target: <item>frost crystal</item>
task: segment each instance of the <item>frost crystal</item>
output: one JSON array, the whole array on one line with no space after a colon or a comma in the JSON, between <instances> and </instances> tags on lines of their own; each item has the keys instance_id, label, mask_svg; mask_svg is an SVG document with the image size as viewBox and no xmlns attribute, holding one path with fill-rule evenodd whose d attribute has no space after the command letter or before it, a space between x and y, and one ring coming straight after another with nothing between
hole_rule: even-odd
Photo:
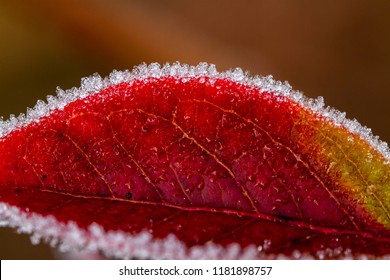
<instances>
[{"instance_id":1,"label":"frost crystal","mask_svg":"<svg viewBox=\"0 0 390 280\"><path fill-rule=\"evenodd\" d=\"M16 207L4 203L0 203L0 226L9 226L17 228L19 233L23 233L32 234L31 239L32 243L36 244L43 240L53 246L59 246L60 251L64 252L73 251L83 251L94 252L101 251L105 253L107 257L111 257L123 259L137 258L144 259L148 258L159 259L239 259L253 259L257 257L256 251L251 247L243 249L237 244L233 244L226 248L214 244L210 244L203 246L199 246L188 249L183 243L174 236L170 235L163 239L153 239L151 235L145 231L133 235L120 231L106 231L97 224L91 224L87 230L79 228L75 223L71 222L66 224L58 222L54 217L48 216L45 217L38 214L28 214Z\"/></svg>"},{"instance_id":2,"label":"frost crystal","mask_svg":"<svg viewBox=\"0 0 390 280\"><path fill-rule=\"evenodd\" d=\"M107 77L103 79L97 74L81 79L81 88L73 88L67 91L57 88L57 97L47 96L47 103L39 100L33 109L27 109L26 115L21 115L17 118L12 114L8 120L4 121L0 118L0 139L12 131L20 128L33 122L37 122L40 118L49 114L55 110L61 110L69 103L92 94L95 94L106 87L124 82L131 82L138 79L155 78L170 76L181 78L181 81L185 83L191 78L196 77L209 77L211 84L213 79L224 78L243 84L259 88L260 92L265 93L273 93L276 95L285 96L296 102L304 107L308 108L322 117L338 126L342 126L368 143L376 150L383 155L390 165L390 151L388 145L377 137L372 136L372 131L355 120L348 120L345 115L337 110L329 107L325 108L323 98L319 97L316 99L307 98L301 92L292 90L291 86L286 82L275 81L271 75L263 77L257 76L253 77L249 77L247 72L243 72L239 67L232 70L220 73L216 69L215 65L202 62L196 66L191 66L177 62L172 64L165 64L161 67L159 63L152 63L148 65L144 63L134 67L132 71L119 71L115 70Z\"/></svg>"},{"instance_id":3,"label":"frost crystal","mask_svg":"<svg viewBox=\"0 0 390 280\"><path fill-rule=\"evenodd\" d=\"M172 235L162 239L154 239L151 234L146 231L133 235L120 231L106 231L97 224L92 224L85 230L79 227L73 222L64 223L58 222L53 216L44 216L37 214L29 214L14 206L11 206L5 203L0 203L0 226L10 226L18 229L18 233L23 233L32 234L31 238L32 244L37 244L42 240L48 243L52 246L58 246L59 250L63 252L67 252L71 251L76 252L104 252L107 257L122 259L129 259L133 258L146 259L259 259L288 259L290 258L282 254L266 254L254 246L249 246L243 249L239 244L233 243L225 248L219 245L211 243L207 243L202 246L195 246L191 248L187 248L185 244ZM323 258L328 256L344 258L350 258L354 257L348 251L340 249L319 251L316 257ZM312 259L313 256L295 251L292 256L297 259ZM267 249L272 242L269 240L265 240L262 248ZM369 256L361 255L356 257L363 259L369 258ZM389 259L390 256L386 255L383 259Z\"/></svg>"}]
</instances>

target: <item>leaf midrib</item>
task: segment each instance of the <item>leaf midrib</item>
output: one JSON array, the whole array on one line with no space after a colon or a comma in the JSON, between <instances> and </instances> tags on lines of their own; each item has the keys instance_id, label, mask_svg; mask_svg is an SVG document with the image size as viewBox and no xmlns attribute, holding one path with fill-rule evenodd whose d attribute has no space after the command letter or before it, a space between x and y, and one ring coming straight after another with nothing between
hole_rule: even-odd
<instances>
[{"instance_id":1,"label":"leaf midrib","mask_svg":"<svg viewBox=\"0 0 390 280\"><path fill-rule=\"evenodd\" d=\"M262 213L253 213L226 208L216 208L200 206L182 206L164 202L158 202L135 200L131 200L119 198L84 195L80 195L69 193L45 189L27 188L19 188L17 189L27 190L31 190L65 196L73 198L101 200L133 204L150 205L161 207L165 207L182 211L192 212L195 211L225 215L233 215L242 218L246 218L257 219L294 227L308 229L317 233L328 235L357 235L363 238L374 240L380 242L390 243L390 237L376 236L369 232L361 230L346 230L330 227L321 226L310 224L304 221L299 221L281 218L281 217L269 215Z\"/></svg>"}]
</instances>

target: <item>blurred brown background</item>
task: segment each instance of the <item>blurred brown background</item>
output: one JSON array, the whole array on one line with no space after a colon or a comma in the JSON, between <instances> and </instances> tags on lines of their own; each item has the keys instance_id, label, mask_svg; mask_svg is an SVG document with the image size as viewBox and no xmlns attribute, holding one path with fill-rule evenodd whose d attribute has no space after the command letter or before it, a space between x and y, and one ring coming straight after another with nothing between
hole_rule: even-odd
<instances>
[{"instance_id":1,"label":"blurred brown background","mask_svg":"<svg viewBox=\"0 0 390 280\"><path fill-rule=\"evenodd\" d=\"M95 72L105 76L115 69L129 69L142 62L179 62L193 64L203 61L216 64L219 71L239 66L253 74L272 75L278 80L288 80L294 89L302 90L309 97L324 96L326 104L347 112L348 118L356 118L386 142L390 143L390 130L388 126L390 118L390 1L343 0L339 1L282 0L278 1L212 1L200 0L194 1L166 0L162 1L88 0L55 1L51 0L8 1L0 0L0 117L27 111L25 107L33 107L38 99L44 99L46 95L55 93L56 86L66 89L80 84L80 79ZM47 245L31 246L28 237L15 234L11 229L0 229L0 259L55 258L55 254Z\"/></svg>"}]
</instances>

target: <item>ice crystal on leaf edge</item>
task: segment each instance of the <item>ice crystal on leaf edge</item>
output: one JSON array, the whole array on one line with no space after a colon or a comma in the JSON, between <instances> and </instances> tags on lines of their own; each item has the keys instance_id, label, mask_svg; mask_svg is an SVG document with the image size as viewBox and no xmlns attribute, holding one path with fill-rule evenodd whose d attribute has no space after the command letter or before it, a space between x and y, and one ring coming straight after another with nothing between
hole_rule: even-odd
<instances>
[{"instance_id":1,"label":"ice crystal on leaf edge","mask_svg":"<svg viewBox=\"0 0 390 280\"><path fill-rule=\"evenodd\" d=\"M207 77L213 79L227 79L237 83L258 88L263 93L271 92L278 95L287 97L304 107L310 109L319 116L324 118L337 126L342 126L368 143L376 150L383 155L389 165L390 163L390 150L387 143L380 140L378 136L374 136L369 128L360 124L356 119L351 120L346 118L345 114L331 107L325 107L324 100L321 96L315 99L305 97L300 91L294 91L288 82L282 82L274 80L272 76L249 76L248 72L244 72L239 68L237 68L223 72L218 72L214 64L201 63L196 66L177 63L161 65L157 63L152 63L148 65L144 63L134 67L132 71L119 71L115 70L107 77L103 79L97 74L82 79L80 88L74 88L65 91L57 87L57 96L47 96L47 103L41 100L39 100L33 109L28 108L26 114L20 114L17 118L13 115L6 121L0 120L0 138L4 137L12 131L20 128L30 123L39 121L41 117L49 115L54 110L61 109L68 104L74 101L97 93L104 88L124 82L131 83L136 80L140 80L150 78L158 78L170 76L179 78L184 82L193 77Z\"/></svg>"},{"instance_id":2,"label":"ice crystal on leaf edge","mask_svg":"<svg viewBox=\"0 0 390 280\"><path fill-rule=\"evenodd\" d=\"M4 203L0 203L0 226L8 226L16 228L18 232L31 234L31 240L35 244L42 240L64 251L74 250L93 251L100 251L109 257L124 259L133 258L182 259L280 259L291 258L281 254L268 254L263 250L266 246L266 239L264 246L251 246L242 249L239 244L232 244L226 248L212 243L188 248L172 234L160 240L153 239L149 232L143 231L135 235L131 235L121 231L111 231L107 232L97 224L91 224L87 230L80 229L73 221L66 224L58 222L54 217L27 213L14 206ZM317 116L321 117L337 126L341 126L368 143L385 158L386 164L390 164L390 151L387 143L380 140L378 136L373 136L371 129L361 125L356 119L351 120L346 118L345 114L331 107L325 107L323 98L312 99L306 97L299 91L294 91L288 82L275 81L272 76L249 76L248 72L244 72L239 68L223 72L218 72L214 64L203 63L193 66L177 62L172 64L164 64L152 63L148 65L144 63L134 67L132 71L119 71L115 70L107 77L103 79L97 74L82 79L80 87L67 90L57 89L56 96L47 96L47 103L39 99L34 109L28 108L26 114L20 114L17 118L13 115L6 121L0 119L0 138L4 137L13 131L34 122L38 122L40 118L48 115L55 110L60 110L73 101L98 93L103 89L123 82L132 83L133 81L154 78L175 77L184 82L191 78L208 77L211 83L214 79L227 79L240 84L257 88L263 93L271 93L289 98L300 105L313 111ZM355 257L349 251L341 249L319 252L316 257L305 253L293 252L292 258L300 259L323 258L333 257L346 259ZM370 256L361 255L358 257L364 259ZM382 258L390 259L390 255Z\"/></svg>"},{"instance_id":3,"label":"ice crystal on leaf edge","mask_svg":"<svg viewBox=\"0 0 390 280\"><path fill-rule=\"evenodd\" d=\"M226 247L211 243L208 243L204 245L187 248L185 244L179 240L173 235L169 235L162 239L154 239L150 233L146 231L142 231L134 236L121 231L106 231L97 224L92 224L85 230L80 228L73 222L61 223L51 216L43 216L35 213L31 214L22 211L17 207L9 205L5 203L0 203L0 219L2 222L0 226L9 226L17 229L18 233L26 234L30 234L32 243L36 244L42 241L49 244L54 247L58 247L60 251L66 252L70 251L77 252L101 252L107 257L121 259L214 259L222 260L227 259L309 259L317 258L320 259L332 258L353 259L366 259L373 257L366 255L353 256L350 250L341 248L331 249L327 249L317 252L316 256L306 253L302 253L297 250L293 252L292 256L287 256L283 254L270 254L265 251L269 244L270 240L265 240L263 245L257 247L253 245L243 248L237 243L233 243ZM390 255L386 255L381 259L390 259Z\"/></svg>"}]
</instances>

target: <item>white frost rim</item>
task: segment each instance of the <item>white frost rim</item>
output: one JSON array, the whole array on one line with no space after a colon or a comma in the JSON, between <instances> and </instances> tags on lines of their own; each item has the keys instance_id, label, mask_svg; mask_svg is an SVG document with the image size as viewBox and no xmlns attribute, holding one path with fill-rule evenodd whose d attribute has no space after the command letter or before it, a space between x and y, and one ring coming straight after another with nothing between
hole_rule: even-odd
<instances>
[{"instance_id":1,"label":"white frost rim","mask_svg":"<svg viewBox=\"0 0 390 280\"><path fill-rule=\"evenodd\" d=\"M134 67L131 72L127 70L121 71L114 70L109 76L103 79L97 74L82 79L80 88L73 88L65 91L57 87L57 96L47 96L47 103L39 99L34 109L28 108L26 114L21 114L17 117L11 114L9 119L4 121L0 118L0 138L2 138L11 132L20 128L33 122L37 122L41 117L49 115L52 111L57 109L61 110L68 104L74 101L97 93L103 89L124 82L131 82L136 80L150 78L158 78L170 76L180 78L184 82L189 78L198 77L221 78L225 78L240 84L251 86L257 88L262 92L272 92L278 95L287 97L306 108L310 109L318 115L323 117L337 126L342 126L368 143L386 159L386 164L390 164L390 150L387 143L380 140L378 136L373 135L371 129L362 125L355 119L351 120L346 118L346 114L328 106L326 108L322 96L315 99L307 98L299 91L292 90L288 82L275 81L271 75L263 77L261 76L249 76L248 72L244 72L239 68L219 73L214 64L201 63L196 66L191 66L177 62L172 64L165 64L161 66L157 63L152 63L148 65L144 63Z\"/></svg>"},{"instance_id":2,"label":"white frost rim","mask_svg":"<svg viewBox=\"0 0 390 280\"><path fill-rule=\"evenodd\" d=\"M265 240L263 245L257 247L253 245L243 248L237 243L233 243L226 247L210 243L189 248L181 241L172 234L162 239L155 239L149 232L145 231L132 235L122 231L106 231L97 224L92 224L85 230L79 227L73 222L64 223L58 222L53 216L43 216L39 214L25 212L14 206L4 203L0 203L0 226L9 226L17 229L18 233L31 235L32 244L37 244L41 241L47 243L63 252L73 252L92 253L101 252L106 257L118 259L212 259L220 260L259 259L311 259L315 258L322 259L332 258L341 259L372 259L376 256L364 255L353 255L349 249L338 248L334 249L326 249L319 251L313 255L295 250L290 257L283 254L267 254L267 249L271 244L269 240ZM380 259L390 259L390 255L385 255Z\"/></svg>"}]
</instances>

